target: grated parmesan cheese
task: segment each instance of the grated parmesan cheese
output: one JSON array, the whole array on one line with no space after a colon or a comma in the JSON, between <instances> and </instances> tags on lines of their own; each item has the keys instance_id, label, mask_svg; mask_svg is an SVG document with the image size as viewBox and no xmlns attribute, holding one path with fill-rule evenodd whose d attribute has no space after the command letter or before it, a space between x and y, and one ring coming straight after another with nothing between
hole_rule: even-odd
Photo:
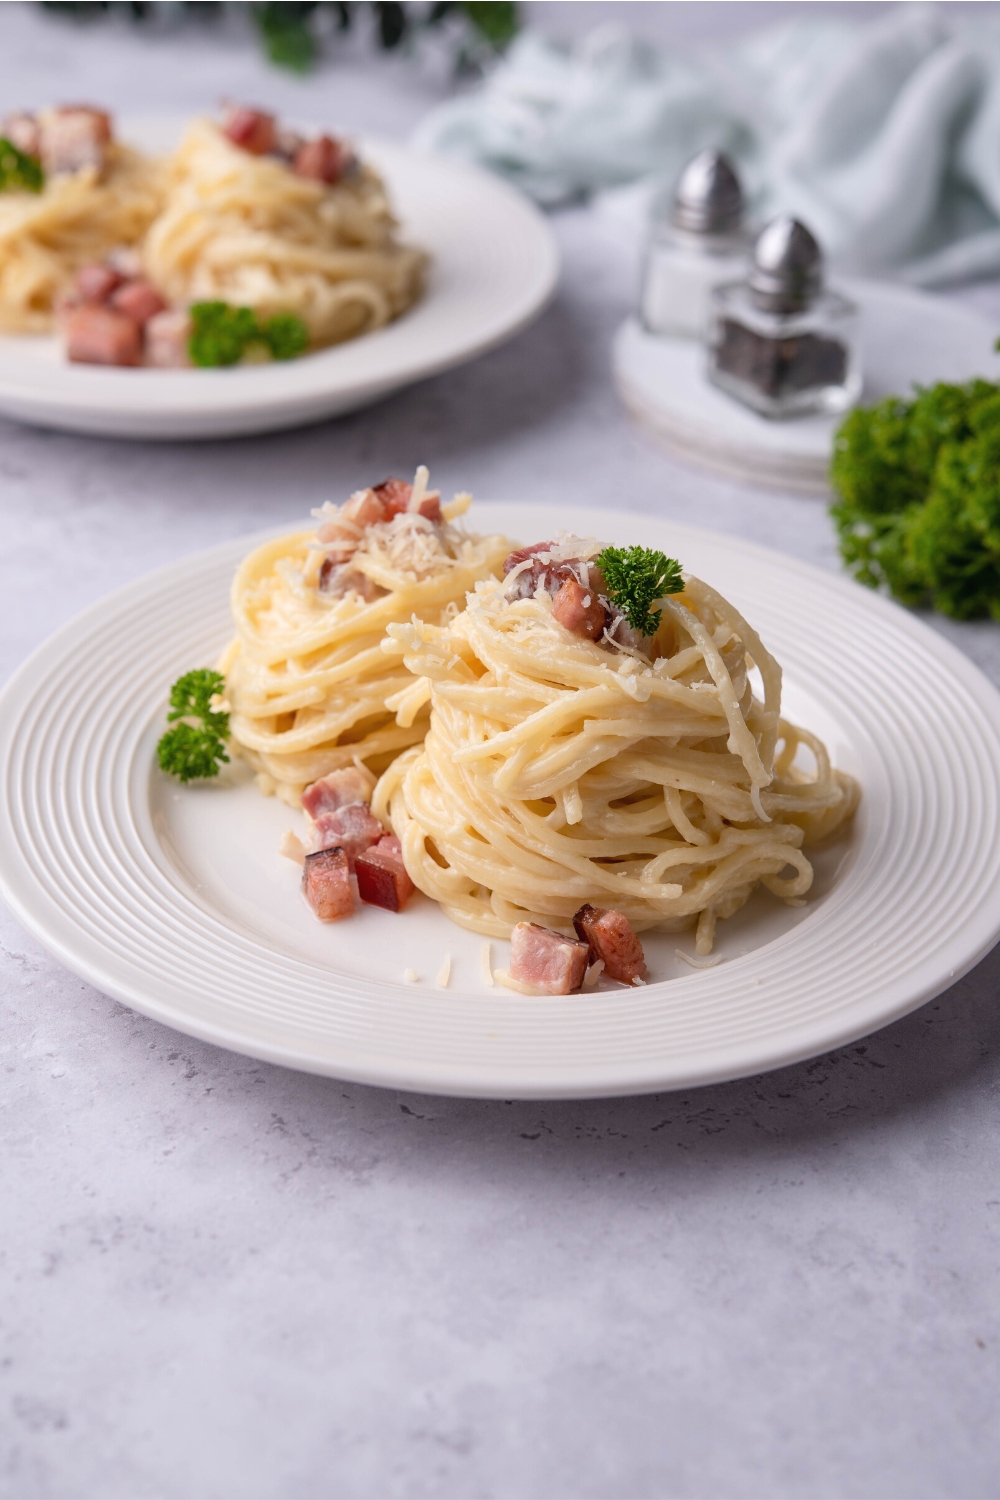
<instances>
[{"instance_id":1,"label":"grated parmesan cheese","mask_svg":"<svg viewBox=\"0 0 1000 1500\"><path fill-rule=\"evenodd\" d=\"M278 847L278 852L285 857L300 865L304 865L307 850L301 840L293 830L287 829L283 835Z\"/></svg>"},{"instance_id":2,"label":"grated parmesan cheese","mask_svg":"<svg viewBox=\"0 0 1000 1500\"><path fill-rule=\"evenodd\" d=\"M403 978L406 983L415 984L419 982L419 976L411 967L404 970Z\"/></svg>"},{"instance_id":3,"label":"grated parmesan cheese","mask_svg":"<svg viewBox=\"0 0 1000 1500\"><path fill-rule=\"evenodd\" d=\"M441 989L446 989L449 984L451 974L452 962L452 958L450 953L446 953L444 959L442 966L436 977L436 986Z\"/></svg>"},{"instance_id":4,"label":"grated parmesan cheese","mask_svg":"<svg viewBox=\"0 0 1000 1500\"><path fill-rule=\"evenodd\" d=\"M480 958L481 977L488 987L494 987L494 975L492 967L492 944L488 940L482 944Z\"/></svg>"}]
</instances>

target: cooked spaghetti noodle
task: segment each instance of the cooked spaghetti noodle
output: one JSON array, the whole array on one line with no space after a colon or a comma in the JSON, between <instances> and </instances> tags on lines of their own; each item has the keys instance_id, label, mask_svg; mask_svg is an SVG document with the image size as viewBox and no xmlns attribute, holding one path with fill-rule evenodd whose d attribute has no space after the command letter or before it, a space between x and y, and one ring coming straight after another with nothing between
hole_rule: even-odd
<instances>
[{"instance_id":1,"label":"cooked spaghetti noodle","mask_svg":"<svg viewBox=\"0 0 1000 1500\"><path fill-rule=\"evenodd\" d=\"M543 589L512 601L509 586L494 580L478 585L464 612L442 626L416 622L389 625L386 652L409 667L432 708L426 740L394 761L376 787L372 808L400 839L407 869L415 884L466 928L501 939L521 920L567 927L583 902L622 911L635 929L697 927L696 952L711 952L716 921L741 908L757 885L796 903L810 887L814 872L801 846L832 831L851 815L859 793L853 778L832 768L820 739L780 718L781 670L750 625L711 586L686 575L682 593L658 601L662 611L655 638L641 651L574 636L553 617L553 602ZM562 549L564 555L591 559L599 548L594 544ZM763 702L753 696L752 667L762 678ZM800 745L812 753L810 770L799 764Z\"/></svg>"},{"instance_id":2,"label":"cooked spaghetti noodle","mask_svg":"<svg viewBox=\"0 0 1000 1500\"><path fill-rule=\"evenodd\" d=\"M321 525L258 546L239 567L232 588L232 610L237 632L222 661L233 744L257 771L260 788L296 806L305 786L330 772L361 760L377 774L404 748L422 741L427 725L426 697L403 666L380 649L388 625L414 619L439 626L455 614L474 585L498 570L511 545L503 536L472 536L450 522L468 506L468 496L457 497L438 522L419 512L420 503L438 515L436 494L426 491L426 470L420 469L412 489L392 480L411 508L375 524L352 522L376 491L361 491L343 508L328 506L316 513Z\"/></svg>"},{"instance_id":3,"label":"cooked spaghetti noodle","mask_svg":"<svg viewBox=\"0 0 1000 1500\"><path fill-rule=\"evenodd\" d=\"M41 192L9 191L0 194L0 330L18 333L43 333L52 329L55 301L69 286L75 273L84 265L102 260L112 250L139 242L163 204L163 178L159 164L124 145L112 142L107 147L104 167L86 166L76 171L49 175Z\"/></svg>"},{"instance_id":4,"label":"cooked spaghetti noodle","mask_svg":"<svg viewBox=\"0 0 1000 1500\"><path fill-rule=\"evenodd\" d=\"M359 163L335 185L296 175L282 160L241 150L211 121L194 122L169 164L166 207L151 229L142 250L146 273L170 302L179 305L216 299L252 308L262 315L293 312L304 320L313 346L335 343L381 327L407 309L421 294L426 263L424 252L396 242L394 221L384 186L372 167Z\"/></svg>"}]
</instances>

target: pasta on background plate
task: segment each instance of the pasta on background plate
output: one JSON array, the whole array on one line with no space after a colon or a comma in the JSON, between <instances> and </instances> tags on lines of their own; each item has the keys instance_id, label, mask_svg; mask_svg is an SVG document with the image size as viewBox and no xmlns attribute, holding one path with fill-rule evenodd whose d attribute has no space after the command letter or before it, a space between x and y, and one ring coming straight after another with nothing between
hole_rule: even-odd
<instances>
[{"instance_id":1,"label":"pasta on background plate","mask_svg":"<svg viewBox=\"0 0 1000 1500\"><path fill-rule=\"evenodd\" d=\"M0 125L0 331L40 334L58 328L70 363L179 368L284 360L374 331L404 313L422 294L428 261L425 252L400 242L387 191L375 168L358 158L348 141L323 134L307 137L281 125L274 115L246 106L228 105L220 121L193 121L176 151L164 161L153 159L114 139L111 115L96 106L72 105L39 112L9 114Z\"/></svg>"},{"instance_id":2,"label":"pasta on background plate","mask_svg":"<svg viewBox=\"0 0 1000 1500\"><path fill-rule=\"evenodd\" d=\"M146 272L171 303L184 304L215 300L251 307L262 315L293 312L304 321L313 346L323 346L375 330L406 310L421 294L427 257L417 249L395 242L396 225L383 183L372 167L356 161L334 183L294 173L282 159L241 149L211 120L192 123L168 165L165 207L148 234L142 253Z\"/></svg>"}]
</instances>

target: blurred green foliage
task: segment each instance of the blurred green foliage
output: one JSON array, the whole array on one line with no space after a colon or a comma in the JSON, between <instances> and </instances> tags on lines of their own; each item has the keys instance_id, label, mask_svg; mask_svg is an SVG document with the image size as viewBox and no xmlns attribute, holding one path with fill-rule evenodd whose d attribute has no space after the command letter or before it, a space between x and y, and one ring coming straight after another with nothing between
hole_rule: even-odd
<instances>
[{"instance_id":1,"label":"blurred green foliage","mask_svg":"<svg viewBox=\"0 0 1000 1500\"><path fill-rule=\"evenodd\" d=\"M459 41L455 61L459 69L474 66L491 53L501 53L519 29L515 0L437 0L425 5L400 3L396 0L288 0L287 4L267 0L242 7L249 11L269 59L276 65L300 73L308 72L320 55L323 35L332 16L334 32L350 32L363 11L374 17L374 33L381 49L397 50L423 33L440 27L447 18L459 18L466 25L467 41ZM43 9L88 22L119 13L140 24L180 13L202 22L214 22L228 6L220 3L191 3L164 5L143 0L41 0Z\"/></svg>"},{"instance_id":2,"label":"blurred green foliage","mask_svg":"<svg viewBox=\"0 0 1000 1500\"><path fill-rule=\"evenodd\" d=\"M839 498L830 510L838 529L841 557L857 579L870 587L886 586L905 605L928 605L953 618L968 619L990 615L1000 621L1000 386L984 379L917 389L912 400L890 397L871 407L850 412L837 433L830 477Z\"/></svg>"}]
</instances>

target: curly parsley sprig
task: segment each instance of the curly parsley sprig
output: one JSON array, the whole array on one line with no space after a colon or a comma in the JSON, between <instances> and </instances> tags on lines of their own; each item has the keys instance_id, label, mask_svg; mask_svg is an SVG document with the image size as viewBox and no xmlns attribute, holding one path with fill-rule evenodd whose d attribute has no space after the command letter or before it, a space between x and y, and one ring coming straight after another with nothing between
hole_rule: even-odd
<instances>
[{"instance_id":1,"label":"curly parsley sprig","mask_svg":"<svg viewBox=\"0 0 1000 1500\"><path fill-rule=\"evenodd\" d=\"M193 364L202 368L235 365L253 345L275 360L287 360L302 354L308 346L308 332L302 319L291 313L279 313L260 321L252 308L232 306L223 301L206 301L193 304L190 309L192 331L189 340L189 353Z\"/></svg>"},{"instance_id":2,"label":"curly parsley sprig","mask_svg":"<svg viewBox=\"0 0 1000 1500\"><path fill-rule=\"evenodd\" d=\"M19 150L7 137L0 137L0 191L18 189L41 193L44 183L44 174L38 159Z\"/></svg>"},{"instance_id":3,"label":"curly parsley sprig","mask_svg":"<svg viewBox=\"0 0 1000 1500\"><path fill-rule=\"evenodd\" d=\"M911 398L888 397L869 408L855 408L843 422L836 436L830 477L838 499L831 508L843 561L859 581L874 588L885 586L905 605L928 606L960 620L988 616L1000 620L1000 384L979 379L960 385L943 383L915 390Z\"/></svg>"},{"instance_id":4,"label":"curly parsley sprig","mask_svg":"<svg viewBox=\"0 0 1000 1500\"><path fill-rule=\"evenodd\" d=\"M627 548L605 547L595 560L604 577L607 597L623 611L632 627L644 636L653 636L658 627L662 611L650 609L653 602L670 594L682 592L684 588L681 565L676 559L668 558L659 550L633 546Z\"/></svg>"},{"instance_id":5,"label":"curly parsley sprig","mask_svg":"<svg viewBox=\"0 0 1000 1500\"><path fill-rule=\"evenodd\" d=\"M170 691L168 721L176 724L163 735L157 746L157 757L161 769L185 782L217 775L221 764L230 761L224 746L229 728L229 714L213 707L213 701L222 695L225 685L222 673L208 669L197 669L184 675L175 682Z\"/></svg>"}]
</instances>

